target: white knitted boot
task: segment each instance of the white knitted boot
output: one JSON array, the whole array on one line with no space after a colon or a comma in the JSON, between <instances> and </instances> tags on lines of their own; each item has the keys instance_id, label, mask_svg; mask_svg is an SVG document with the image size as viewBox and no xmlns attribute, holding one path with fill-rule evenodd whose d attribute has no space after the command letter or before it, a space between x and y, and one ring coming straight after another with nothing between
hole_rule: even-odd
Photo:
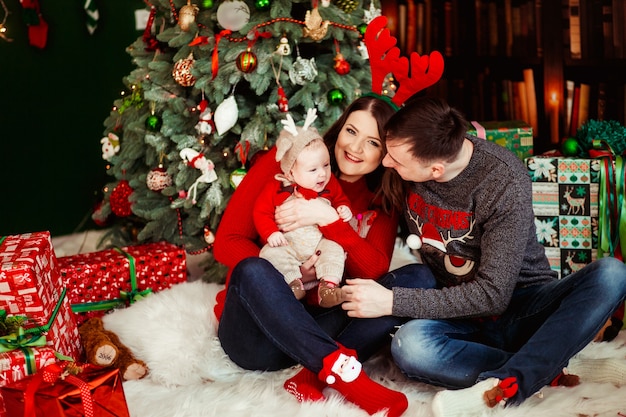
<instances>
[{"instance_id":1,"label":"white knitted boot","mask_svg":"<svg viewBox=\"0 0 626 417\"><path fill-rule=\"evenodd\" d=\"M604 358L597 359L578 357L573 357L569 362L567 369L570 374L578 375L583 382L589 382L612 383L618 386L626 385L626 359Z\"/></svg>"},{"instance_id":2,"label":"white knitted boot","mask_svg":"<svg viewBox=\"0 0 626 417\"><path fill-rule=\"evenodd\" d=\"M471 387L458 390L444 390L437 393L434 398L432 404L432 409L435 417L450 417L480 415L500 402L513 396L517 391L517 384L514 378L508 378L502 381L496 378L489 378L478 383Z\"/></svg>"}]
</instances>

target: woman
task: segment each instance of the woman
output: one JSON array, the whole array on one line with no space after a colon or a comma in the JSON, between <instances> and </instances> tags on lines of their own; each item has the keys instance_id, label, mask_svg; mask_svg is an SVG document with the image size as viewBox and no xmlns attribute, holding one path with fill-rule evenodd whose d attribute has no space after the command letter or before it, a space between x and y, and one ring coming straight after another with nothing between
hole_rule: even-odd
<instances>
[{"instance_id":1,"label":"woman","mask_svg":"<svg viewBox=\"0 0 626 417\"><path fill-rule=\"evenodd\" d=\"M216 314L220 321L218 333L222 346L231 359L241 367L253 370L279 370L301 363L305 368L285 383L285 388L300 401L323 399L322 389L329 383L349 400L372 414L384 408L390 417L402 415L408 404L404 394L390 390L370 380L361 369L356 357L365 360L389 340L389 333L403 321L392 316L372 320L353 320L340 308L324 309L297 300L283 278L268 261L258 258L260 244L252 219L252 204L263 186L281 171L273 148L252 167L232 197L217 230L214 251L215 258L230 268L226 288L217 297ZM326 134L324 139L330 151L333 170L349 200L357 221L353 225L343 222L333 208L316 200L295 199L283 204L276 210L276 221L284 232L306 225L317 224L324 236L340 244L346 252L346 276L376 279L384 275L388 270L397 231L398 214L394 207L399 206L403 189L395 175L381 166L385 151L381 138L383 126L393 113L391 106L379 98L364 96L354 101ZM379 281L389 288L404 274L389 274ZM391 199L382 197L384 189L397 190ZM316 259L310 259L308 264L312 265ZM304 273L314 280L314 275Z\"/></svg>"}]
</instances>

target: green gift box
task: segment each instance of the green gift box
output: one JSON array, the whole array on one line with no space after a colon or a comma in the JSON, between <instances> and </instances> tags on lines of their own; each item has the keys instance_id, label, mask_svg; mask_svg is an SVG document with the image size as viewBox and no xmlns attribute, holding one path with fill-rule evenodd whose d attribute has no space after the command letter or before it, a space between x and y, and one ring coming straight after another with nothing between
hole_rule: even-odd
<instances>
[{"instance_id":1,"label":"green gift box","mask_svg":"<svg viewBox=\"0 0 626 417\"><path fill-rule=\"evenodd\" d=\"M533 155L533 134L532 127L525 122L514 120L512 121L492 121L482 122L472 121L467 133L495 143L508 149L514 153L518 158L522 160Z\"/></svg>"},{"instance_id":2,"label":"green gift box","mask_svg":"<svg viewBox=\"0 0 626 417\"><path fill-rule=\"evenodd\" d=\"M598 200L600 160L594 159L582 159L559 157L542 157L538 156L524 159L533 183L533 207L538 241L544 245L551 267L563 277L582 268L597 257L598 237L598 222L599 204Z\"/></svg>"}]
</instances>

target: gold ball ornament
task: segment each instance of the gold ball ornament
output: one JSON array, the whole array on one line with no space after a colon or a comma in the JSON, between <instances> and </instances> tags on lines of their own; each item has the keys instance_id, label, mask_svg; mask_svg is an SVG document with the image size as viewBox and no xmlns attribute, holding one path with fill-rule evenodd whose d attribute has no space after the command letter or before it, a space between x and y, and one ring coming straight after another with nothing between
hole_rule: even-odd
<instances>
[{"instance_id":1,"label":"gold ball ornament","mask_svg":"<svg viewBox=\"0 0 626 417\"><path fill-rule=\"evenodd\" d=\"M196 16L199 10L198 6L191 4L191 0L188 0L187 4L180 9L179 14L178 26L184 31L189 31L192 25L195 21Z\"/></svg>"},{"instance_id":2,"label":"gold ball ornament","mask_svg":"<svg viewBox=\"0 0 626 417\"><path fill-rule=\"evenodd\" d=\"M196 80L195 76L191 72L195 62L194 58L192 53L190 53L187 58L181 59L176 62L173 67L172 74L175 81L179 84L184 87L189 87L194 85Z\"/></svg>"}]
</instances>

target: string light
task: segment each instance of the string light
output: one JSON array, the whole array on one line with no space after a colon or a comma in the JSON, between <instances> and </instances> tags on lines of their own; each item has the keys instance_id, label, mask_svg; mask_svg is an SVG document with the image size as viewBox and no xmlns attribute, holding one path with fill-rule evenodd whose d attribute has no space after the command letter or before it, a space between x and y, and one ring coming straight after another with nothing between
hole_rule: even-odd
<instances>
[{"instance_id":1,"label":"string light","mask_svg":"<svg viewBox=\"0 0 626 417\"><path fill-rule=\"evenodd\" d=\"M0 38L12 43L13 39L12 38L8 38L6 35L7 30L6 25L7 18L10 13L5 3L4 4L4 0L0 0L0 3L2 7L4 14L2 21L0 24Z\"/></svg>"}]
</instances>

